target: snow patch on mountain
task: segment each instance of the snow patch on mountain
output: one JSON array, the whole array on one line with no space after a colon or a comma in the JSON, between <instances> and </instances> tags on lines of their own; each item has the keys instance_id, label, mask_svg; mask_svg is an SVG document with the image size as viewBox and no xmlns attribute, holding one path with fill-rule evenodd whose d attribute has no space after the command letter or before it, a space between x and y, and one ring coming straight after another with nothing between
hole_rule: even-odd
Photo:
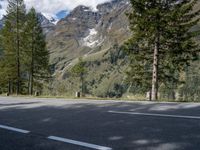
<instances>
[{"instance_id":1,"label":"snow patch on mountain","mask_svg":"<svg viewBox=\"0 0 200 150\"><path fill-rule=\"evenodd\" d=\"M76 18L70 18L74 21L78 19Z\"/></svg>"},{"instance_id":2,"label":"snow patch on mountain","mask_svg":"<svg viewBox=\"0 0 200 150\"><path fill-rule=\"evenodd\" d=\"M59 20L55 15L54 17L46 13L40 13L47 18L50 22L56 25Z\"/></svg>"},{"instance_id":3,"label":"snow patch on mountain","mask_svg":"<svg viewBox=\"0 0 200 150\"><path fill-rule=\"evenodd\" d=\"M93 28L94 29L89 29L89 33L87 37L86 35L86 37L82 39L83 43L83 46L86 46L92 48L96 47L102 43L102 38L99 39L97 36L98 35L98 31L97 30Z\"/></svg>"}]
</instances>

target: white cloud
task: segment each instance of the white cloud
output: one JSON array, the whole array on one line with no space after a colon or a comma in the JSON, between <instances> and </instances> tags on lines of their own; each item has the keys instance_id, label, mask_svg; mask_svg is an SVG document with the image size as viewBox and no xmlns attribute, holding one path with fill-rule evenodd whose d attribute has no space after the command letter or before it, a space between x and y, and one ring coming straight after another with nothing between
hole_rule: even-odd
<instances>
[{"instance_id":1,"label":"white cloud","mask_svg":"<svg viewBox=\"0 0 200 150\"><path fill-rule=\"evenodd\" d=\"M7 3L7 0L6 1L0 0L0 20L3 16L4 15L6 14Z\"/></svg>"},{"instance_id":2,"label":"white cloud","mask_svg":"<svg viewBox=\"0 0 200 150\"><path fill-rule=\"evenodd\" d=\"M69 11L73 9L79 5L83 5L88 6L94 9L96 9L96 6L101 3L107 2L112 0L38 0L24 0L28 9L32 7L33 7L39 12L41 12L47 14L51 16L55 16L56 14L62 10L67 10ZM2 1L0 0L0 5L2 5L3 10L0 11L0 18L4 13L5 15L6 3L7 3L6 0Z\"/></svg>"}]
</instances>

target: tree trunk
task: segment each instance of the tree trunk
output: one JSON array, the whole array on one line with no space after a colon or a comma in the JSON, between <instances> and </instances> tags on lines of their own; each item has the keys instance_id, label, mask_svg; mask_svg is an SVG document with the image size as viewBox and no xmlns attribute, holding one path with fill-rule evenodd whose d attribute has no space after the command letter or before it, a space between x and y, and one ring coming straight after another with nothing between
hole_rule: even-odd
<instances>
[{"instance_id":1,"label":"tree trunk","mask_svg":"<svg viewBox=\"0 0 200 150\"><path fill-rule=\"evenodd\" d=\"M34 75L30 74L30 78L29 87L29 95L33 95L33 76Z\"/></svg>"},{"instance_id":2,"label":"tree trunk","mask_svg":"<svg viewBox=\"0 0 200 150\"><path fill-rule=\"evenodd\" d=\"M32 39L32 44L31 57L31 62L30 75L30 93L28 94L33 95L33 82L34 78L33 80L34 68L34 30L33 28Z\"/></svg>"},{"instance_id":3,"label":"tree trunk","mask_svg":"<svg viewBox=\"0 0 200 150\"><path fill-rule=\"evenodd\" d=\"M154 102L154 100L158 100L158 63L159 59L158 61L159 53L159 46L160 38L158 34L155 41L154 55L153 64L153 69L152 84L152 89L151 94L152 94L151 98Z\"/></svg>"},{"instance_id":4,"label":"tree trunk","mask_svg":"<svg viewBox=\"0 0 200 150\"><path fill-rule=\"evenodd\" d=\"M11 81L9 79L8 86L8 92L10 95L11 91Z\"/></svg>"},{"instance_id":5,"label":"tree trunk","mask_svg":"<svg viewBox=\"0 0 200 150\"><path fill-rule=\"evenodd\" d=\"M81 95L84 96L84 79L82 73L80 77L81 83Z\"/></svg>"},{"instance_id":6,"label":"tree trunk","mask_svg":"<svg viewBox=\"0 0 200 150\"><path fill-rule=\"evenodd\" d=\"M20 55L19 57L20 53L19 50L20 52L19 41L19 14L18 1L17 2L17 17L16 15L17 23L17 59L16 57L17 61L17 92L16 90L17 94L18 96L20 92Z\"/></svg>"},{"instance_id":7,"label":"tree trunk","mask_svg":"<svg viewBox=\"0 0 200 150\"><path fill-rule=\"evenodd\" d=\"M27 94L30 95L30 73L28 73L28 85Z\"/></svg>"}]
</instances>

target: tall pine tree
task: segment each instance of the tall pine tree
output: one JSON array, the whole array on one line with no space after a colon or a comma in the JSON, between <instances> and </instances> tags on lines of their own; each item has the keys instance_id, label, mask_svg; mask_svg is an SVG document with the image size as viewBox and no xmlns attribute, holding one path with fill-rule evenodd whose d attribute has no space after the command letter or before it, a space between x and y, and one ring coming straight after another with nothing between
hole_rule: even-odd
<instances>
[{"instance_id":1,"label":"tall pine tree","mask_svg":"<svg viewBox=\"0 0 200 150\"><path fill-rule=\"evenodd\" d=\"M3 51L1 61L1 77L3 77L1 81L1 84L4 85L7 83L8 83L8 93L12 93L11 89L14 89L10 86L14 83L16 83L17 77L17 71L16 60L17 56L16 51L15 34L13 31L12 25L10 21L6 21L4 27L1 31L1 42L3 49Z\"/></svg>"},{"instance_id":2,"label":"tall pine tree","mask_svg":"<svg viewBox=\"0 0 200 150\"><path fill-rule=\"evenodd\" d=\"M34 8L32 8L27 15L26 19L25 32L25 36L24 36L26 40L25 48L26 46L26 51L25 56L26 54L27 73L28 71L29 85L28 83L29 94L32 95L33 93L34 83L35 85L37 80L38 81L43 80L48 77L48 68L49 58L49 54L46 48L45 36L44 35L42 30L41 25L39 21L38 16Z\"/></svg>"},{"instance_id":3,"label":"tall pine tree","mask_svg":"<svg viewBox=\"0 0 200 150\"><path fill-rule=\"evenodd\" d=\"M177 83L179 78L179 73L184 70L185 67L190 64L191 60L194 60L198 56L199 48L194 39L199 33L199 31L194 32L190 30L199 20L200 10L194 11L193 10L194 5L197 4L198 0L184 0L180 1L176 0L131 0L132 7L133 7L132 11L129 15L130 24L130 28L133 32L132 38L126 43L127 48L129 52L132 63L128 74L131 80L136 81L138 84L146 86L146 89L151 90L151 96L152 100L158 100L158 92L159 84L164 83L170 84L169 82Z\"/></svg>"},{"instance_id":4,"label":"tall pine tree","mask_svg":"<svg viewBox=\"0 0 200 150\"><path fill-rule=\"evenodd\" d=\"M20 94L21 74L21 53L23 50L23 42L21 36L22 38L23 29L25 21L25 13L26 13L24 1L22 0L8 0L7 14L5 17L5 25L2 32L3 39L3 43L2 44L4 48L5 52L5 61L9 63L5 63L6 67L5 65L6 70L5 72L9 78L12 78L12 81L15 77L16 79L16 93L19 94Z\"/></svg>"},{"instance_id":5,"label":"tall pine tree","mask_svg":"<svg viewBox=\"0 0 200 150\"><path fill-rule=\"evenodd\" d=\"M4 80L0 80L4 84L8 83L8 92L11 93L14 89L17 94L24 93L24 89L22 89L22 83L25 88L24 83L28 83L28 93L32 95L33 93L34 85L40 83L49 76L48 68L49 68L48 64L49 60L49 54L46 48L45 36L44 35L37 14L33 7L26 16L25 6L23 0L9 0L7 14L5 17L5 23L0 35L3 51L0 64L2 69L0 70L1 76L4 76ZM16 86L13 85L16 84Z\"/></svg>"}]
</instances>

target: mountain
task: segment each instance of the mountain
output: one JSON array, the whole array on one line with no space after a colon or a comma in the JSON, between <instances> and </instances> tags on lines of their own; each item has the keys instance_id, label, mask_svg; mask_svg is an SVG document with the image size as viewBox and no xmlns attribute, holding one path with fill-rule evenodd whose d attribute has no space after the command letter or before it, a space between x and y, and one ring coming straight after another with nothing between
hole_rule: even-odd
<instances>
[{"instance_id":1,"label":"mountain","mask_svg":"<svg viewBox=\"0 0 200 150\"><path fill-rule=\"evenodd\" d=\"M115 0L113 1L98 5L95 11L85 6L79 6L72 11L68 16L62 19L55 25L53 30L47 34L46 40L47 42L47 47L50 53L50 63L55 77L50 86L49 89L53 89L51 94L58 95L58 94L71 95L76 91L79 90L79 80L70 73L72 67L77 64L79 56L86 62L87 73L85 76L85 81L84 88L87 94L103 97L111 96L120 96L124 93L130 90L129 86L125 83L125 70L127 69L128 59L124 52L119 46L130 37L131 33L129 29L129 22L125 14L131 10L131 6L129 0ZM200 7L200 3L194 8L197 9ZM197 25L195 28L199 28Z\"/></svg>"},{"instance_id":2,"label":"mountain","mask_svg":"<svg viewBox=\"0 0 200 150\"><path fill-rule=\"evenodd\" d=\"M79 6L69 13L69 15L62 19L55 25L53 30L47 34L46 41L47 39L47 47L50 53L50 62L55 79L52 85L55 90L52 90L56 93L61 87L65 86L63 93L74 93L74 91L78 90L79 86L77 78L73 78L70 73L71 68L78 62L78 58L81 56L86 63L87 69L87 75L85 76L86 88L87 93L94 95L102 96L106 96L108 93L108 88L111 94L111 95L115 95L112 89L117 88L122 89L121 82L124 82L124 71L128 65L124 60L125 56L123 51L119 48L122 43L130 37L129 24L126 14L131 8L130 4L128 0L116 0L114 1L105 3L97 6L96 10L92 10L91 8L84 6ZM67 88L66 85L71 85Z\"/></svg>"},{"instance_id":3,"label":"mountain","mask_svg":"<svg viewBox=\"0 0 200 150\"><path fill-rule=\"evenodd\" d=\"M97 11L93 11L88 7L83 6L79 6L72 11L66 18L60 20L55 27L53 31L47 34L47 38L48 48L51 54L50 62L54 65L54 71L60 71L65 72L65 68L67 68L70 63L75 59L79 57L88 57L97 53L104 52L112 47L113 43L117 43L120 44L129 37L130 33L128 27L128 22L127 18L125 14L130 8L130 4L129 4L128 0L118 0L111 2L102 4L97 6Z\"/></svg>"},{"instance_id":4,"label":"mountain","mask_svg":"<svg viewBox=\"0 0 200 150\"><path fill-rule=\"evenodd\" d=\"M47 13L39 13L44 17L51 23L55 25L56 25L59 20L54 18L54 17L51 16L46 14Z\"/></svg>"},{"instance_id":5,"label":"mountain","mask_svg":"<svg viewBox=\"0 0 200 150\"><path fill-rule=\"evenodd\" d=\"M49 33L50 32L54 29L55 25L54 22L55 24L55 19L52 17L48 19L44 14L40 13L37 14L42 27L45 34Z\"/></svg>"}]
</instances>

